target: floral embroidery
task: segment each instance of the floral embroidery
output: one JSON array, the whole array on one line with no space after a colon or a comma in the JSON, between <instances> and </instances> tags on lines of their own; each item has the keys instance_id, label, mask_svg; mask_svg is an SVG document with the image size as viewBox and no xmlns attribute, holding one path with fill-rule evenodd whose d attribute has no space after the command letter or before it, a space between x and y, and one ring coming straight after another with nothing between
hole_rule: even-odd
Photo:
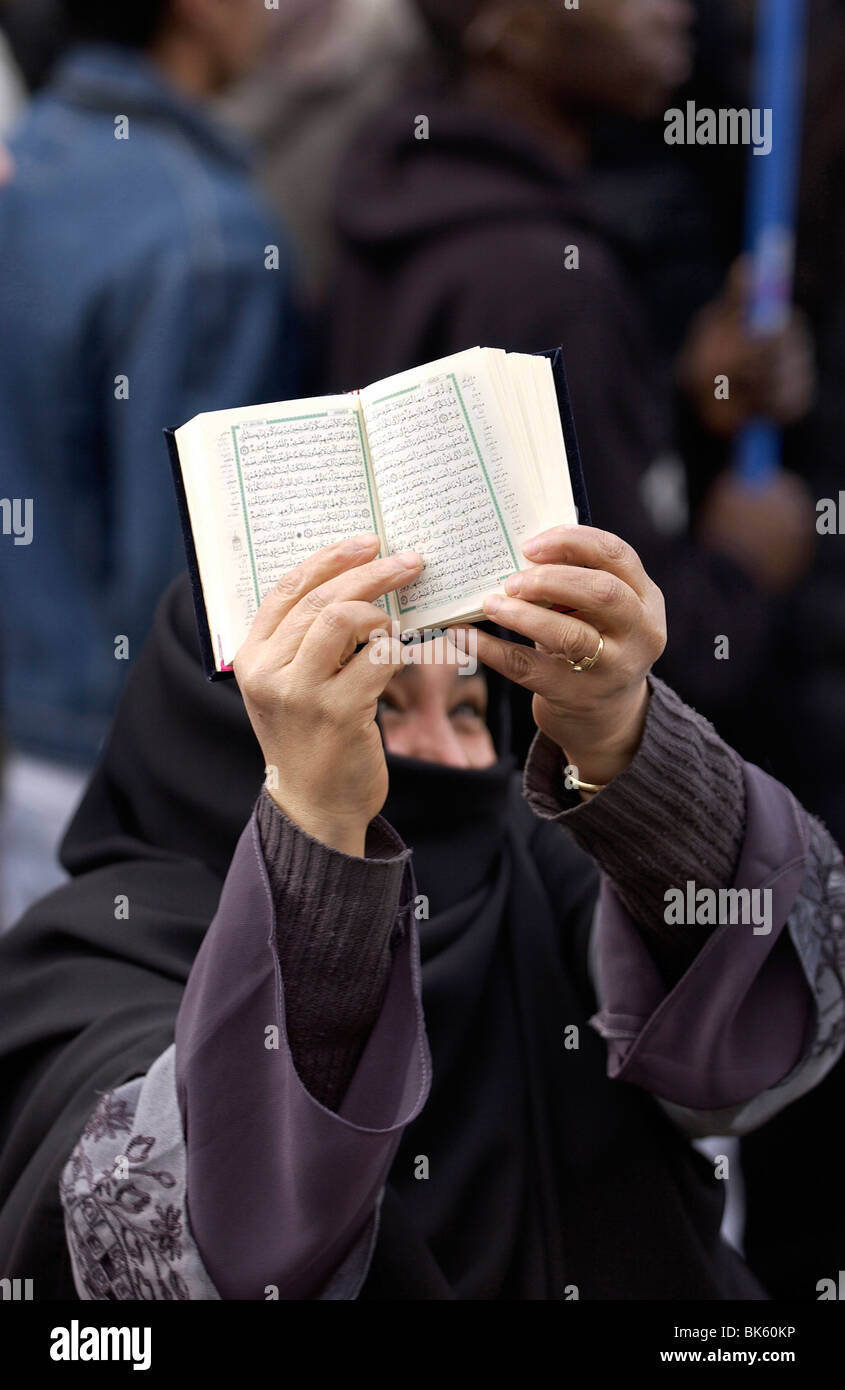
<instances>
[{"instance_id":1,"label":"floral embroidery","mask_svg":"<svg viewBox=\"0 0 845 1390\"><path fill-rule=\"evenodd\" d=\"M120 1131L130 1132L130 1118L125 1100L115 1097L113 1093L106 1093L90 1117L83 1131L84 1137L98 1140L104 1137L115 1138Z\"/></svg>"},{"instance_id":2,"label":"floral embroidery","mask_svg":"<svg viewBox=\"0 0 845 1390\"><path fill-rule=\"evenodd\" d=\"M155 1137L131 1132L133 1113L125 1100L105 1095L84 1129L83 1135L64 1171L60 1185L69 1245L78 1277L93 1300L188 1300L191 1293L175 1266L182 1254L186 1234L181 1206L165 1200L165 1193L177 1185L173 1172L155 1166ZM115 1140L120 1131L130 1132L130 1137L119 1155L103 1140Z\"/></svg>"},{"instance_id":3,"label":"floral embroidery","mask_svg":"<svg viewBox=\"0 0 845 1390\"><path fill-rule=\"evenodd\" d=\"M180 1257L182 1250L180 1238L182 1234L182 1223L180 1214L175 1206L170 1205L165 1208L157 1204L158 1219L152 1220L151 1225L152 1229L157 1232L158 1247L160 1252L168 1258L175 1259Z\"/></svg>"},{"instance_id":4,"label":"floral embroidery","mask_svg":"<svg viewBox=\"0 0 845 1390\"><path fill-rule=\"evenodd\" d=\"M789 918L793 936L812 984L817 1013L817 1030L804 1062L827 1055L831 1066L845 1045L845 870L840 853L821 823L808 816L810 830L806 873Z\"/></svg>"}]
</instances>

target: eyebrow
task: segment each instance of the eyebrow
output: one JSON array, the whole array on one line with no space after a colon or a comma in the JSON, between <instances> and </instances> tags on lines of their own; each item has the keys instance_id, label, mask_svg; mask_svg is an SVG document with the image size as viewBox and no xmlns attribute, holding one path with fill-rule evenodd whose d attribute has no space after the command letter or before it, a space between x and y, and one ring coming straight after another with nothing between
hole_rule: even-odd
<instances>
[{"instance_id":1,"label":"eyebrow","mask_svg":"<svg viewBox=\"0 0 845 1390\"><path fill-rule=\"evenodd\" d=\"M462 675L455 666L452 688L456 690L465 690L480 686L487 693L487 680L483 672L477 671L470 675ZM399 679L410 682L419 676L420 671L432 668L410 664L399 671L394 679Z\"/></svg>"}]
</instances>

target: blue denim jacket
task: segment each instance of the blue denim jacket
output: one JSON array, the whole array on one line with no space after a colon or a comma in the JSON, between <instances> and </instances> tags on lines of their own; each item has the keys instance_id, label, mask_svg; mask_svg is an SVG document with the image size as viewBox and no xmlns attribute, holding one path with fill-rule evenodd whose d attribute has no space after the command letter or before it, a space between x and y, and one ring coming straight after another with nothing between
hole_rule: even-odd
<instances>
[{"instance_id":1,"label":"blue denim jacket","mask_svg":"<svg viewBox=\"0 0 845 1390\"><path fill-rule=\"evenodd\" d=\"M251 188L245 152L199 108L172 89L143 56L98 44L77 48L68 56L8 142L17 170L0 192L0 499L33 499L32 542L15 543L10 507L0 510L2 721L10 743L32 754L83 764L95 756L131 660L137 656L161 590L185 562L163 432L202 411L294 397L300 392L301 332L291 293L292 269L288 243Z\"/></svg>"}]
</instances>

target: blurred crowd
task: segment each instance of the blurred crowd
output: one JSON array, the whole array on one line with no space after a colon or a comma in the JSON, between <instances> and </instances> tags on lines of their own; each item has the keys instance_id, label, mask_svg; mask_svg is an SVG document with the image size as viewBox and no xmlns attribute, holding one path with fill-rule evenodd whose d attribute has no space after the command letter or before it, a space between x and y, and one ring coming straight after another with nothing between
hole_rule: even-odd
<instances>
[{"instance_id":1,"label":"blurred crowd","mask_svg":"<svg viewBox=\"0 0 845 1390\"><path fill-rule=\"evenodd\" d=\"M0 496L9 501L0 538L0 718L3 730L0 895L6 924L61 878L55 847L85 783L159 595L185 562L162 431L204 410L346 390L475 344L532 352L562 344L594 522L630 540L666 596L670 643L657 671L745 756L779 777L845 843L845 541L817 528L821 499L834 500L845 536L840 443L845 405L845 120L837 98L845 70L845 3L810 0L794 310L777 332L762 340L746 327L748 264L742 253L747 150L739 146L667 145L663 112L688 100L712 110L749 106L754 13L752 0L598 0L571 10L559 0L52 0L0 0ZM783 427L783 467L766 486L748 487L731 467L736 432L758 417ZM12 499L33 501L33 536L12 533Z\"/></svg>"}]
</instances>

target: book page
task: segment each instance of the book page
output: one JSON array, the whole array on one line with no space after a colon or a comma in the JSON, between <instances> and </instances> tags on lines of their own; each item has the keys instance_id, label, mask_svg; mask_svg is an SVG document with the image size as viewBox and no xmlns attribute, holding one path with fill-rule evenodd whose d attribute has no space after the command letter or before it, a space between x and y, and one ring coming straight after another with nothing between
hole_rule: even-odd
<instances>
[{"instance_id":1,"label":"book page","mask_svg":"<svg viewBox=\"0 0 845 1390\"><path fill-rule=\"evenodd\" d=\"M525 564L519 548L535 528L537 509L530 481L516 459L514 440L497 396L486 357L490 349L473 349L383 381L360 393L388 553L409 548L417 550L427 562L421 578L397 594L401 629L449 621L477 609L479 595L499 588L506 577Z\"/></svg>"},{"instance_id":2,"label":"book page","mask_svg":"<svg viewBox=\"0 0 845 1390\"><path fill-rule=\"evenodd\" d=\"M380 530L357 396L312 398L273 406L218 412L201 417L205 459L216 459L215 480L205 479L212 496L217 553L206 557L206 570L215 569L214 590L226 597L208 617L219 670L229 667L250 626L262 598L286 571L320 548L357 533Z\"/></svg>"}]
</instances>

